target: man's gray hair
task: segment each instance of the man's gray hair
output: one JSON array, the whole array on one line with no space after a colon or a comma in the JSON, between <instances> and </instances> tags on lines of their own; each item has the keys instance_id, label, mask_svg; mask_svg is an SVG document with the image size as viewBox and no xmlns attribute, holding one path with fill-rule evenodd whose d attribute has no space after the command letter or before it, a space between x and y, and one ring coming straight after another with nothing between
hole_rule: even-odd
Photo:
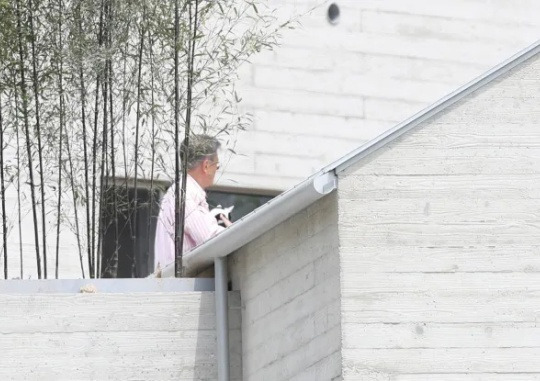
<instances>
[{"instance_id":1,"label":"man's gray hair","mask_svg":"<svg viewBox=\"0 0 540 381\"><path fill-rule=\"evenodd\" d=\"M219 148L220 148L221 144L216 138L205 134L201 134L199 135L193 135L189 137L189 145L187 148L184 140L181 145L181 156L182 161L186 152L187 152L187 159L186 161L187 169L190 170L197 166L203 159L216 155Z\"/></svg>"}]
</instances>

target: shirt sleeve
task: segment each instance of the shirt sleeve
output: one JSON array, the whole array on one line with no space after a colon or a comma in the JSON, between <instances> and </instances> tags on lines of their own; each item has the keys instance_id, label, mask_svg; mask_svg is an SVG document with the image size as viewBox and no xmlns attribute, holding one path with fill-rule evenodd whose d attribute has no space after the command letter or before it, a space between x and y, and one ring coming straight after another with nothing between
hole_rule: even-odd
<instances>
[{"instance_id":1,"label":"shirt sleeve","mask_svg":"<svg viewBox=\"0 0 540 381\"><path fill-rule=\"evenodd\" d=\"M174 232L175 221L174 210L174 206L169 197L167 197L161 205L160 212L157 221L156 228L154 249L155 257L155 263L154 268L157 268L158 262L161 268L162 268L170 263L174 262L175 255Z\"/></svg>"},{"instance_id":2,"label":"shirt sleeve","mask_svg":"<svg viewBox=\"0 0 540 381\"><path fill-rule=\"evenodd\" d=\"M203 204L197 204L193 201L188 201L186 205L186 212L184 229L186 234L190 236L197 246L203 243L223 230L225 228L218 225L217 221L210 213L207 206Z\"/></svg>"}]
</instances>

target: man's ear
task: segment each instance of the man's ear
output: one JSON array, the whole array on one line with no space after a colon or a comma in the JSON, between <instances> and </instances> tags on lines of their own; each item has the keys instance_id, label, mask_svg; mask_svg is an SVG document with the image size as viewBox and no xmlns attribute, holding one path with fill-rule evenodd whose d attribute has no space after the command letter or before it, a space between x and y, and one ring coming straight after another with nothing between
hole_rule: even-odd
<instances>
[{"instance_id":1,"label":"man's ear","mask_svg":"<svg viewBox=\"0 0 540 381\"><path fill-rule=\"evenodd\" d=\"M209 168L210 164L209 165L210 161L210 160L206 158L205 158L202 163L202 169L205 174L208 173Z\"/></svg>"}]
</instances>

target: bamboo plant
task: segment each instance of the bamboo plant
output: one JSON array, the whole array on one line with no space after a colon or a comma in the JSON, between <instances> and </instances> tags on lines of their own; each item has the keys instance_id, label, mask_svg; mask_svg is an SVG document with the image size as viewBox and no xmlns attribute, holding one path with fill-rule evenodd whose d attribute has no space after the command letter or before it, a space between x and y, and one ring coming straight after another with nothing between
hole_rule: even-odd
<instances>
[{"instance_id":1,"label":"bamboo plant","mask_svg":"<svg viewBox=\"0 0 540 381\"><path fill-rule=\"evenodd\" d=\"M119 276L120 235L131 237L131 244L149 254L153 243L142 241L137 234L146 231L150 236L151 220L138 220L141 207L152 209L159 184L175 183L177 192L175 242L177 250L176 274L181 277L183 222L186 172L180 164L180 140L188 141L193 132L212 134L233 142L237 131L247 128L249 117L238 111L239 98L234 86L238 68L254 54L277 44L281 30L286 27L267 6L254 0L174 0L138 0L126 2L115 0L0 0L0 172L4 278L9 278L8 268L21 267L14 272L22 278L31 275L44 279L52 276L48 269L54 265L54 277L62 277L63 263L78 263L81 277ZM138 189L142 183L150 184L150 201L141 203ZM23 255L31 247L35 253L35 265L30 265ZM12 231L19 236L19 248L10 246L8 238ZM105 253L104 238L111 235L114 248ZM132 253L132 276L136 276L137 255ZM32 230L22 229L31 224Z\"/></svg>"}]
</instances>

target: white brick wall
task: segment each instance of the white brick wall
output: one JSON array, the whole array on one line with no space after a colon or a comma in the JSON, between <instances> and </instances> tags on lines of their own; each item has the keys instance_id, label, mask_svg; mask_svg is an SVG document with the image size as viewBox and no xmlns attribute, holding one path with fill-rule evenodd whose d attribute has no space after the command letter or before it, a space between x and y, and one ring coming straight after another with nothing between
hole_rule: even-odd
<instances>
[{"instance_id":1,"label":"white brick wall","mask_svg":"<svg viewBox=\"0 0 540 381\"><path fill-rule=\"evenodd\" d=\"M338 25L331 25L326 21L327 2L302 19L302 27L283 33L282 45L271 52L255 56L253 64L244 68L239 93L243 96L244 108L254 115L254 123L249 134L237 136L243 158L232 158L220 183L245 187L276 189L287 189L320 168L408 117L537 40L540 35L540 3L532 0L516 2L508 0L461 0L446 2L423 0L337 0L342 16ZM319 0L273 0L283 18L295 12L302 13L323 2ZM269 133L275 135L271 140L267 139ZM292 139L297 143L290 147Z\"/></svg>"},{"instance_id":2,"label":"white brick wall","mask_svg":"<svg viewBox=\"0 0 540 381\"><path fill-rule=\"evenodd\" d=\"M338 193L340 235L343 350L343 379L348 380L532 380L540 377L537 313L540 306L537 295L540 290L540 263L538 238L540 209L540 61L538 57L514 69L511 73L482 89L360 162L340 178Z\"/></svg>"},{"instance_id":3,"label":"white brick wall","mask_svg":"<svg viewBox=\"0 0 540 381\"><path fill-rule=\"evenodd\" d=\"M0 316L0 345L2 356L0 363L0 379L5 380L25 380L32 379L55 380L157 380L217 380L214 292L183 292L179 293L89 294L0 294L2 309ZM232 291L229 295L230 315L231 380L242 380L239 294Z\"/></svg>"},{"instance_id":4,"label":"white brick wall","mask_svg":"<svg viewBox=\"0 0 540 381\"><path fill-rule=\"evenodd\" d=\"M242 324L243 374L244 380L322 380L341 379L341 341L337 228L336 193L324 198L263 235L242 248L230 257L229 267L234 289L240 291L242 302Z\"/></svg>"}]
</instances>

